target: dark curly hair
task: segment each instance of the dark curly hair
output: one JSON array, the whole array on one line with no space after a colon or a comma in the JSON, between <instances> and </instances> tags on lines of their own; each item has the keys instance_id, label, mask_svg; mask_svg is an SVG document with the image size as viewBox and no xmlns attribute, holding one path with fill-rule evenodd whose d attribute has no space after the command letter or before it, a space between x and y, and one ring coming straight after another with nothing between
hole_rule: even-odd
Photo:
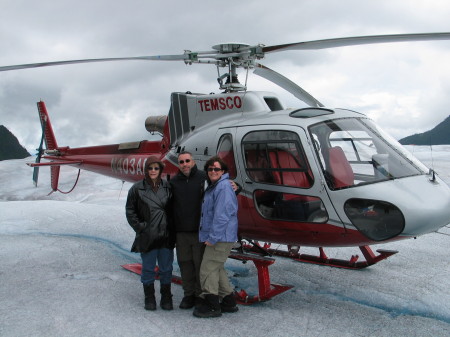
<instances>
[{"instance_id":1,"label":"dark curly hair","mask_svg":"<svg viewBox=\"0 0 450 337\"><path fill-rule=\"evenodd\" d=\"M220 165L222 170L226 173L228 172L228 167L226 163L219 157L218 156L214 156L207 160L204 166L204 171L207 172L208 168L208 167L213 166L215 162L218 162Z\"/></svg>"}]
</instances>

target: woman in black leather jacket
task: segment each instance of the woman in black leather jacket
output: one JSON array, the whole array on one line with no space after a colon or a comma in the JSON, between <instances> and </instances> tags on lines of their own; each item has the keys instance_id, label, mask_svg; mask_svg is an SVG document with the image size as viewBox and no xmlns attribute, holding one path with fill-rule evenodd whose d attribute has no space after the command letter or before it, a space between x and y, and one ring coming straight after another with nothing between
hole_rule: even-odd
<instances>
[{"instance_id":1,"label":"woman in black leather jacket","mask_svg":"<svg viewBox=\"0 0 450 337\"><path fill-rule=\"evenodd\" d=\"M160 305L163 310L173 310L171 287L174 253L174 234L171 228L167 209L172 196L170 186L167 181L161 179L161 175L165 165L155 156L151 156L146 161L144 172L145 179L134 184L129 190L126 205L126 213L127 221L137 234L130 250L141 254L142 262L142 269L141 280L143 284L145 296L145 310L156 310L156 304L154 283L156 274L155 269L157 262L159 269L161 299Z\"/></svg>"}]
</instances>

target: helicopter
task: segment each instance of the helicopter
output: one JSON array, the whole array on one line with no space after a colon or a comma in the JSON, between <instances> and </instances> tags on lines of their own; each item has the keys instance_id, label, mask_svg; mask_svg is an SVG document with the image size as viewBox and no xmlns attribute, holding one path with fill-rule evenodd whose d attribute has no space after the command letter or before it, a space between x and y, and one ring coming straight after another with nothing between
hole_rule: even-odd
<instances>
[{"instance_id":1,"label":"helicopter","mask_svg":"<svg viewBox=\"0 0 450 337\"><path fill-rule=\"evenodd\" d=\"M33 179L37 185L39 167L50 166L52 191L60 191L58 187L60 166L68 165L79 168L77 180L82 169L95 172L129 182L141 181L147 156L156 156L166 164L162 178L169 179L178 173L177 156L183 151L190 151L200 169L211 156L218 155L228 164L230 177L243 188L238 197L240 247L229 256L242 262L253 261L258 271L259 295L249 296L243 289L236 294L242 304L268 300L289 289L289 285L271 284L268 267L275 262L273 256L282 256L298 261L351 269L361 269L392 256L398 251L378 249L375 254L370 246L414 237L432 232L450 223L450 188L434 171L425 166L369 118L355 111L326 107L303 88L277 72L259 63L267 54L292 50L301 51L389 42L450 40L450 33L426 33L348 37L266 46L261 44L227 43L215 45L208 51L185 50L183 54L59 61L0 67L0 71L82 63L138 60L149 61L181 61L188 65L208 63L217 67L220 93L173 92L171 102L168 115L148 117L144 123L148 132L160 134L160 139L76 148L58 145L45 103L41 101L37 103L42 130L42 136L34 168ZM249 91L246 84L239 83L237 70L242 68L273 82L308 105L301 108L287 108L275 93ZM349 260L328 258L324 247L359 247L366 261L353 254ZM318 256L299 253L302 246L319 248ZM123 266L129 270L140 273L140 264ZM287 250L271 248L273 244L285 245Z\"/></svg>"}]
</instances>

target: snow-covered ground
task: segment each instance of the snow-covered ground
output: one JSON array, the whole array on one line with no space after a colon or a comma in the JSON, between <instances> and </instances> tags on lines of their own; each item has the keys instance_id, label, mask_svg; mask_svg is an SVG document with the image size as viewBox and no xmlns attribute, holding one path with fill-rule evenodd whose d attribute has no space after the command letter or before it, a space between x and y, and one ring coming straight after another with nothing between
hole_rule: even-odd
<instances>
[{"instance_id":1,"label":"snow-covered ground","mask_svg":"<svg viewBox=\"0 0 450 337\"><path fill-rule=\"evenodd\" d=\"M434 233L410 240L381 245L374 248L399 250L398 254L364 270L354 271L299 263L280 258L270 267L272 282L292 284L294 288L268 302L242 307L237 314L226 314L216 319L200 319L193 317L190 310L180 310L177 306L183 296L181 286L173 285L175 310L150 312L143 309L143 292L138 276L121 268L122 264L139 262L139 256L129 252L134 235L125 218L124 205L129 184L88 172L82 172L78 185L71 194L54 193L49 195L49 169L41 169L40 184L36 189L31 180L32 170L24 164L34 159L0 161L0 336L268 336L450 336L450 262L448 249L450 242L450 230L448 226ZM450 146L434 146L431 153L429 147L408 147L416 156L434 169L450 185ZM229 259L227 268L235 286L256 293L256 270L252 263L243 264ZM69 167L62 167L60 189L69 190L76 178L77 170ZM359 250L353 248L327 249L328 256L346 258L353 254L359 254ZM175 274L179 267L174 263Z\"/></svg>"}]
</instances>

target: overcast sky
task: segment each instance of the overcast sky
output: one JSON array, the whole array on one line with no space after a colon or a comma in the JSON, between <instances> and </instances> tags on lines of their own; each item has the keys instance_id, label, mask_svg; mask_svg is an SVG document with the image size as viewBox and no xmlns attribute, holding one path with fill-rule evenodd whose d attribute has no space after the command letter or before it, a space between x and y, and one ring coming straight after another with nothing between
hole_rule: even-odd
<instances>
[{"instance_id":1,"label":"overcast sky","mask_svg":"<svg viewBox=\"0 0 450 337\"><path fill-rule=\"evenodd\" d=\"M170 54L182 54L184 50L210 50L213 45L226 42L273 45L286 43L352 36L409 33L450 32L450 3L446 1L344 1L340 0L306 1L261 0L249 1L156 1L132 0L125 2L114 2L103 0L58 1L0 0L0 66L29 63L75 59ZM35 103L42 98L47 104L59 145L75 147L148 139L143 123L148 115L167 114L170 103L170 93L174 91L218 92L217 71L214 66L202 65L187 66L182 62L129 61L61 66L5 72L0 72L0 123L12 131L30 152L38 146L40 130ZM294 51L268 54L261 63L283 74L300 85L327 106L347 108L361 112L373 119L397 139L430 129L449 116L450 66L450 41L388 44L339 48L316 51ZM288 107L304 106L294 98L253 73L248 80L249 89L279 92Z\"/></svg>"}]
</instances>

